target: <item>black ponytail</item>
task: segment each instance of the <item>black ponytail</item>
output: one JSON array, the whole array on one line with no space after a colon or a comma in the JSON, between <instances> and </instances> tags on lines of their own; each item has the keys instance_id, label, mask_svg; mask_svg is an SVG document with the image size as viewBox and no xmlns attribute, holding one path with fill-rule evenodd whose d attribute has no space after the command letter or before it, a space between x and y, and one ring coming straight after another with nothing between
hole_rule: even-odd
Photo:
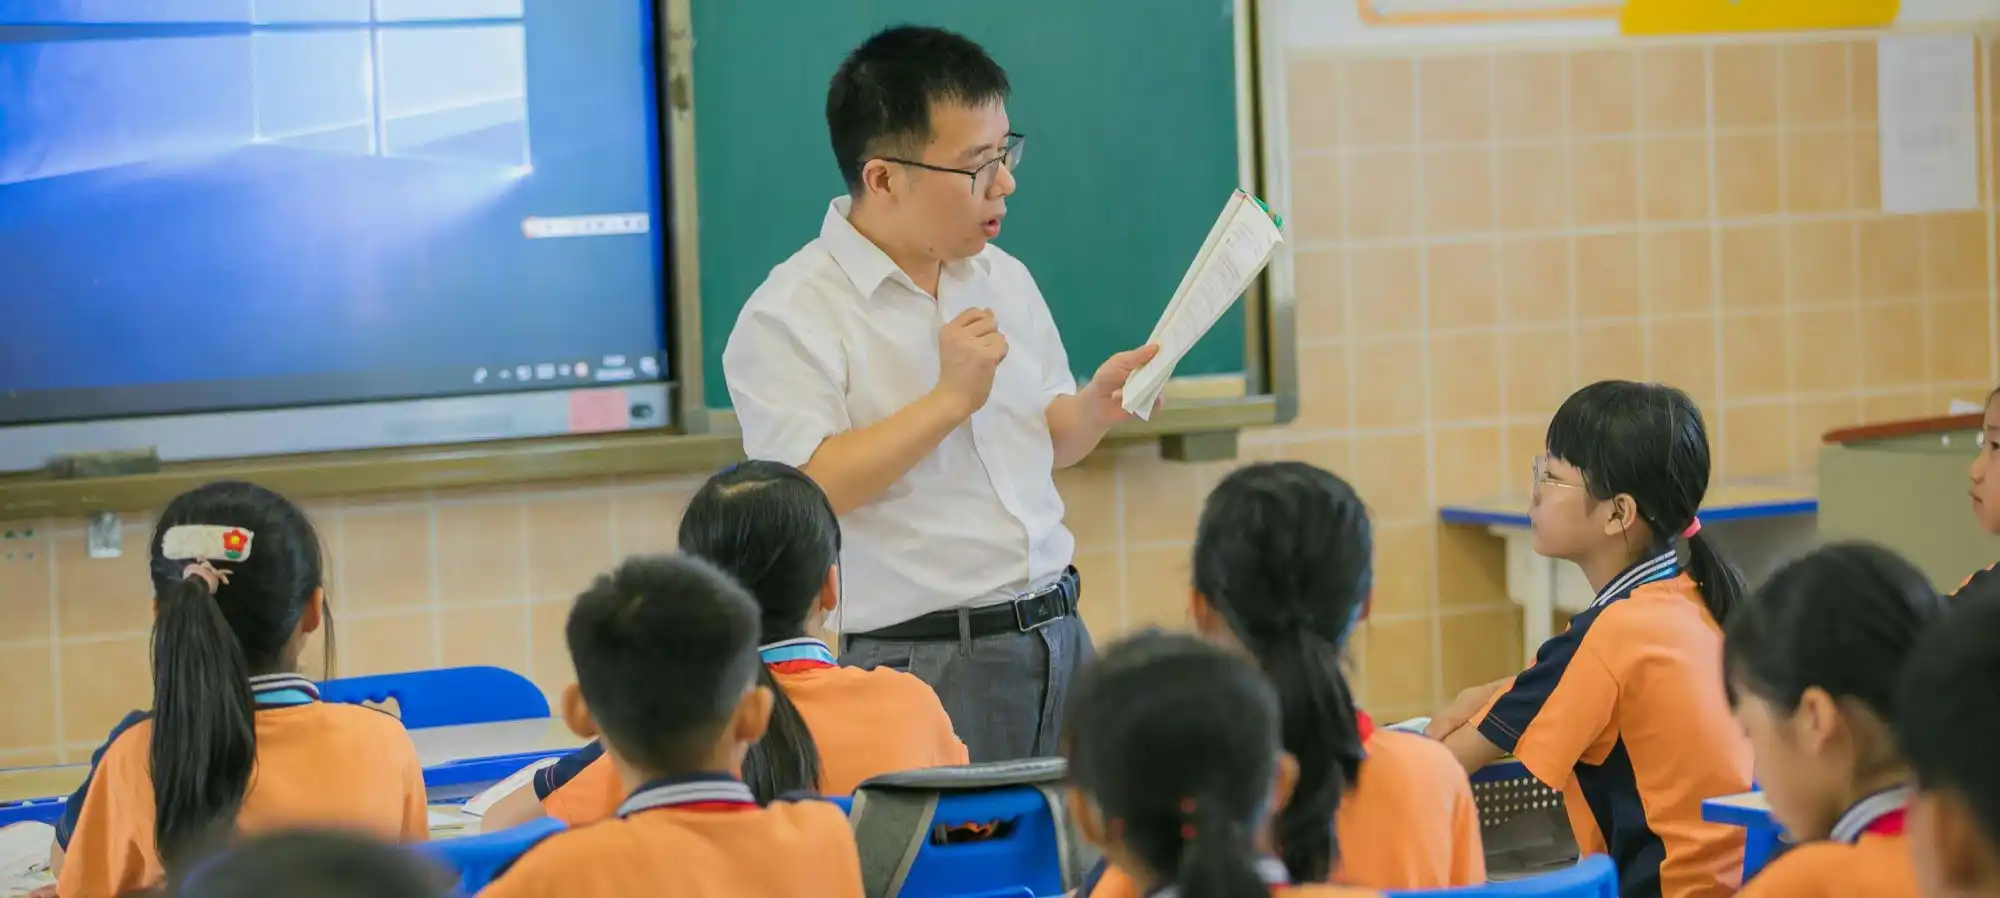
<instances>
[{"instance_id":1,"label":"black ponytail","mask_svg":"<svg viewBox=\"0 0 2000 898\"><path fill-rule=\"evenodd\" d=\"M1186 837L1175 878L1176 894L1185 898L1247 898L1271 895L1270 885L1264 881L1256 866L1257 853L1250 828L1208 808L1216 803L1194 799L1194 813L1186 815Z\"/></svg>"},{"instance_id":2,"label":"black ponytail","mask_svg":"<svg viewBox=\"0 0 2000 898\"><path fill-rule=\"evenodd\" d=\"M749 749L742 766L743 778L760 804L766 804L788 794L817 793L821 767L815 741L803 718L767 665L759 665L759 683L773 692L773 706L766 732L762 738Z\"/></svg>"},{"instance_id":3,"label":"black ponytail","mask_svg":"<svg viewBox=\"0 0 2000 898\"><path fill-rule=\"evenodd\" d=\"M1063 733L1071 783L1100 813L1108 837L1121 844L1153 884L1173 883L1183 898L1268 898L1271 890L1258 869L1258 837L1270 813L1281 745L1278 699L1261 673L1238 655L1186 635L1149 631L1115 643L1080 678L1070 700Z\"/></svg>"},{"instance_id":4,"label":"black ponytail","mask_svg":"<svg viewBox=\"0 0 2000 898\"><path fill-rule=\"evenodd\" d=\"M246 793L255 759L254 707L243 650L202 577L190 576L160 592L152 645L154 701L150 753L155 799L155 843L164 866L170 870L203 857L220 846L234 829L235 815Z\"/></svg>"},{"instance_id":5,"label":"black ponytail","mask_svg":"<svg viewBox=\"0 0 2000 898\"><path fill-rule=\"evenodd\" d=\"M151 569L157 607L151 649L154 698L149 754L155 801L154 845L169 872L198 861L233 835L236 817L249 786L256 758L255 707L249 681L251 676L295 670L294 637L308 605L320 594L322 555L316 532L300 510L279 495L248 483L209 484L179 496L164 509L152 540ZM237 528L250 533L249 555L235 562L219 558L203 561L163 557L167 531L189 525ZM189 572L194 563L213 568L211 572Z\"/></svg>"},{"instance_id":6,"label":"black ponytail","mask_svg":"<svg viewBox=\"0 0 2000 898\"><path fill-rule=\"evenodd\" d=\"M1277 846L1294 882L1318 882L1327 880L1339 857L1334 817L1343 794L1357 782L1364 753L1355 706L1340 668L1342 647L1372 588L1372 533L1365 507L1350 485L1327 471L1297 461L1246 465L1227 476L1208 497L1198 527L1193 564L1194 586L1243 644L1253 652L1276 691L1281 708L1284 747L1300 764L1298 782L1277 824Z\"/></svg>"},{"instance_id":7,"label":"black ponytail","mask_svg":"<svg viewBox=\"0 0 2000 898\"><path fill-rule=\"evenodd\" d=\"M823 491L799 470L774 461L747 461L725 469L709 479L690 501L678 531L681 550L705 559L736 579L757 600L761 615L760 643L767 644L805 636L807 621L830 571L838 564L841 542L837 517ZM777 679L765 667L758 680L774 694L774 705L767 733L747 754L742 774L761 803L789 793L817 791L823 767L812 732Z\"/></svg>"},{"instance_id":8,"label":"black ponytail","mask_svg":"<svg viewBox=\"0 0 2000 898\"><path fill-rule=\"evenodd\" d=\"M1669 549L1695 521L1710 479L1710 451L1704 420L1688 394L1669 385L1603 380L1571 394L1550 421L1545 446L1547 453L1580 469L1588 495L1598 503L1629 494L1646 526L1651 545L1634 547L1634 552L1649 555ZM1686 569L1714 620L1723 625L1748 591L1741 573L1698 532L1685 538L1688 559Z\"/></svg>"}]
</instances>

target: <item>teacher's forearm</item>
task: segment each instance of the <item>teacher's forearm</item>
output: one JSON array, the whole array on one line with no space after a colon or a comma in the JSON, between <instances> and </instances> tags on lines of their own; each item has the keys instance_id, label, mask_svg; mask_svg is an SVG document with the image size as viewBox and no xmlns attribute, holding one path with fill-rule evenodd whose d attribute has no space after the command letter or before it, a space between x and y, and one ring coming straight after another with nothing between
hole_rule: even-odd
<instances>
[{"instance_id":1,"label":"teacher's forearm","mask_svg":"<svg viewBox=\"0 0 2000 898\"><path fill-rule=\"evenodd\" d=\"M825 439L801 469L825 491L837 514L843 515L869 502L910 471L971 414L961 401L934 390L879 422Z\"/></svg>"},{"instance_id":2,"label":"teacher's forearm","mask_svg":"<svg viewBox=\"0 0 2000 898\"><path fill-rule=\"evenodd\" d=\"M1086 404L1075 394L1068 394L1052 399L1045 413L1054 451L1054 467L1060 469L1072 466L1080 462L1096 448L1108 432L1109 426L1088 413Z\"/></svg>"}]
</instances>

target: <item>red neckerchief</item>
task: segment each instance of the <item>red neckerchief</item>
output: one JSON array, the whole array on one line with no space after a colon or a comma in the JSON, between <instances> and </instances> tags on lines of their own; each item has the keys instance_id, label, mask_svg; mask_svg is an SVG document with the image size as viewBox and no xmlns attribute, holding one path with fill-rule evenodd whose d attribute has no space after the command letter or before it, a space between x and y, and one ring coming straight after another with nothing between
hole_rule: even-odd
<instances>
[{"instance_id":1,"label":"red neckerchief","mask_svg":"<svg viewBox=\"0 0 2000 898\"><path fill-rule=\"evenodd\" d=\"M1900 836L1905 834L1907 808L1900 808L1879 816L1863 830L1863 834L1870 834L1888 836Z\"/></svg>"},{"instance_id":2,"label":"red neckerchief","mask_svg":"<svg viewBox=\"0 0 2000 898\"><path fill-rule=\"evenodd\" d=\"M1356 709L1357 726L1361 743L1365 744L1372 736L1376 729L1375 725L1371 717L1363 711Z\"/></svg>"},{"instance_id":3,"label":"red neckerchief","mask_svg":"<svg viewBox=\"0 0 2000 898\"><path fill-rule=\"evenodd\" d=\"M838 665L815 659L798 659L767 665L775 674L793 674L822 669L831 669Z\"/></svg>"}]
</instances>

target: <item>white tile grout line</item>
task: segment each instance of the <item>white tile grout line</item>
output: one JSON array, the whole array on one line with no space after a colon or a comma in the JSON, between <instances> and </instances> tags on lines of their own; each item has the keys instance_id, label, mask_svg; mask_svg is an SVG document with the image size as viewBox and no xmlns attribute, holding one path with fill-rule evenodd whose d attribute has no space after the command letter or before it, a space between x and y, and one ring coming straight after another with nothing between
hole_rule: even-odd
<instances>
[{"instance_id":1,"label":"white tile grout line","mask_svg":"<svg viewBox=\"0 0 2000 898\"><path fill-rule=\"evenodd\" d=\"M1496 334L1494 338L1496 365L1495 378L1499 397L1496 407L1498 420L1503 422L1509 420L1509 397L1510 389L1508 340L1497 328L1502 325L1511 325L1505 303L1506 279L1498 245L1492 252L1490 271L1493 280L1492 299L1495 305ZM1517 463L1511 456L1511 444L1505 426L1499 428L1500 448L1500 471L1504 481L1507 472L1518 469ZM1500 188L1499 153L1497 149L1491 153L1494 219L1497 224L1500 214ZM1500 118L1496 90L1488 96L1488 136L1498 138ZM1429 561L1434 572L1439 566L1442 553L1440 530L1432 529ZM1499 77L1499 52L1490 52L1487 61L1489 83L1497 84ZM1432 576L1432 591L1441 604L1441 588ZM1450 687L1440 682L1439 693L1448 692ZM1562 176L1566 181L1568 175L1566 170Z\"/></svg>"},{"instance_id":2,"label":"white tile grout line","mask_svg":"<svg viewBox=\"0 0 2000 898\"><path fill-rule=\"evenodd\" d=\"M1709 171L1708 194L1711 310L1717 318L1711 328L1714 375L1713 394L1718 402L1727 394L1725 380L1725 344L1721 316L1723 311L1722 228L1720 224L1719 177L1716 99L1715 54L1713 45L1703 46L1704 114ZM1719 408L1704 415L1710 435L1711 475L1728 470L1726 422Z\"/></svg>"},{"instance_id":3,"label":"white tile grout line","mask_svg":"<svg viewBox=\"0 0 2000 898\"><path fill-rule=\"evenodd\" d=\"M1426 460L1425 507L1435 507L1438 490L1436 465L1437 443L1432 421L1434 415L1436 386L1432 362L1432 340L1426 339L1419 343L1424 451ZM1428 699L1434 705L1441 704L1440 695L1443 669L1441 625L1436 617L1438 602L1435 576L1426 596L1432 657ZM1420 319L1424 331L1429 332L1431 321L1429 247L1419 247L1418 291ZM1418 164L1414 172L1416 199L1417 233L1426 233L1430 224L1427 205L1428 189L1425 166ZM1421 100L1423 69L1422 64L1412 64L1412 95L1414 126L1420 141L1423 131L1423 111ZM1436 562L1434 536L1432 564Z\"/></svg>"},{"instance_id":4,"label":"white tile grout line","mask_svg":"<svg viewBox=\"0 0 2000 898\"><path fill-rule=\"evenodd\" d=\"M1575 153L1578 143L1573 116L1574 90L1574 52L1566 51L1561 54L1560 95L1560 125L1563 142L1565 180L1564 239L1567 273L1565 292L1566 314L1561 326L1567 331L1567 357L1566 382L1573 387L1578 384L1580 368L1580 333L1577 323L1579 304L1580 255L1581 247L1577 232L1580 225L1578 209L1579 192L1574 174L1576 167Z\"/></svg>"},{"instance_id":5,"label":"white tile grout line","mask_svg":"<svg viewBox=\"0 0 2000 898\"><path fill-rule=\"evenodd\" d=\"M1865 369L1867 335L1864 330L1863 279L1861 224L1859 220L1849 225L1851 300L1851 324L1856 341L1857 369ZM1848 194L1846 204L1850 209L1859 210L1859 186L1863 177L1854 143L1849 143L1846 166ZM1856 111L1854 45L1851 41L1843 46L1847 115L1852 120ZM1853 379L1855 390L1848 413L1851 420L1862 421L1864 405L1860 392L1867 382L1864 370L1857 370Z\"/></svg>"},{"instance_id":6,"label":"white tile grout line","mask_svg":"<svg viewBox=\"0 0 2000 898\"><path fill-rule=\"evenodd\" d=\"M1115 554L1117 568L1119 609L1118 620L1120 633L1129 632L1131 627L1130 600L1130 586L1128 572L1130 546L1126 538L1125 501L1127 468L1122 457L1113 459L1113 497L1115 514L1113 524L1117 547Z\"/></svg>"},{"instance_id":7,"label":"white tile grout line","mask_svg":"<svg viewBox=\"0 0 2000 898\"><path fill-rule=\"evenodd\" d=\"M534 642L532 604L534 597L532 567L533 554L530 550L532 543L529 506L525 501L518 505L518 550L521 556L519 594L524 600L520 612L525 634L523 645L524 656L516 659L520 665L514 669L532 676L533 646ZM612 532L613 553L612 558L614 565L621 560L615 553L615 528L616 510L615 499L611 499L604 505L612 519L606 529Z\"/></svg>"},{"instance_id":8,"label":"white tile grout line","mask_svg":"<svg viewBox=\"0 0 2000 898\"><path fill-rule=\"evenodd\" d=\"M1636 276L1638 280L1639 323L1641 340L1639 368L1643 380L1653 381L1653 331L1652 304L1648 289L1651 283L1648 244L1642 231L1634 234ZM1646 71L1644 62L1648 54L1634 52L1632 60L1633 104L1636 131L1646 106L1645 97ZM1642 226L1651 223L1645 175L1646 169L1645 139L1635 141L1639 190L1638 224Z\"/></svg>"},{"instance_id":9,"label":"white tile grout line","mask_svg":"<svg viewBox=\"0 0 2000 898\"><path fill-rule=\"evenodd\" d=\"M1420 139L1414 143L1357 144L1292 150L1293 158L1322 158L1340 156L1401 154L1476 149L1556 149L1566 143L1591 145L1654 141L1700 139L1709 135L1707 130L1688 129L1647 131L1635 129L1627 132L1570 135L1566 132L1547 138L1500 138L1492 135L1483 140L1431 141ZM1724 137L1775 136L1784 133L1820 134L1877 130L1877 123L1855 120L1840 122L1794 125L1742 126L1714 129L1718 135ZM1634 82L1635 98L1641 96L1642 84L1635 75ZM1635 61L1633 71L1638 72L1639 63Z\"/></svg>"},{"instance_id":10,"label":"white tile grout line","mask_svg":"<svg viewBox=\"0 0 2000 898\"><path fill-rule=\"evenodd\" d=\"M1793 251L1794 229L1786 228L1781 232L1780 260L1781 270L1780 287L1785 396L1794 396L1797 388L1796 372L1798 347L1794 332L1797 311L1792 286L1796 278L1795 263L1796 255ZM1775 139L1777 143L1778 205L1781 215L1790 213L1789 181L1793 175L1788 164L1787 142L1782 132ZM1780 46L1775 53L1774 91L1778 102L1779 128L1785 125L1786 48ZM1797 447L1791 437L1796 431L1797 401L1788 401L1785 405L1785 464L1788 469L1797 469Z\"/></svg>"},{"instance_id":11,"label":"white tile grout line","mask_svg":"<svg viewBox=\"0 0 2000 898\"><path fill-rule=\"evenodd\" d=\"M2000 315L2000 263L2000 254L1992 249L2000 244L2000 232L1996 232L1995 207L1995 180L2000 174L1994 170L1994 123L1995 101L1990 87L1996 82L1991 70L1993 62L1993 36L1988 33L1978 36L1975 44L1977 55L1975 71L1986 75L1975 80L1975 98L1979 105L1977 112L1982 123L1982 135L1979 165L1985 172L1985 218L1987 227L1988 343L1988 383L2000 378L2000 321L1995 320Z\"/></svg>"},{"instance_id":12,"label":"white tile grout line","mask_svg":"<svg viewBox=\"0 0 2000 898\"><path fill-rule=\"evenodd\" d=\"M1454 232L1447 234L1360 239L1300 241L1292 250L1296 255L1343 250L1390 249L1421 245L1445 245L1483 243L1505 244L1564 238L1659 234L1709 230L1723 228L1781 227L1791 225L1853 221L1876 221L1902 217L1871 210L1850 209L1841 211L1784 213L1722 217L1717 210L1700 219L1682 219L1659 221L1634 221L1611 225L1590 225L1574 224L1561 228L1551 228Z\"/></svg>"}]
</instances>

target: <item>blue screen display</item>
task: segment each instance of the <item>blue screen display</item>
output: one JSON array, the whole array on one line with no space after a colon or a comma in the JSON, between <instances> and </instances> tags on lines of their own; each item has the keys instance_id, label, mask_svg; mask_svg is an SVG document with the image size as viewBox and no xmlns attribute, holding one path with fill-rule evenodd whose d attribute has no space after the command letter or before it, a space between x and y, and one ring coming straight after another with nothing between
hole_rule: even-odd
<instances>
[{"instance_id":1,"label":"blue screen display","mask_svg":"<svg viewBox=\"0 0 2000 898\"><path fill-rule=\"evenodd\" d=\"M658 379L665 369L663 226L653 6L645 0L0 0L0 423L577 386L584 382Z\"/></svg>"}]
</instances>

